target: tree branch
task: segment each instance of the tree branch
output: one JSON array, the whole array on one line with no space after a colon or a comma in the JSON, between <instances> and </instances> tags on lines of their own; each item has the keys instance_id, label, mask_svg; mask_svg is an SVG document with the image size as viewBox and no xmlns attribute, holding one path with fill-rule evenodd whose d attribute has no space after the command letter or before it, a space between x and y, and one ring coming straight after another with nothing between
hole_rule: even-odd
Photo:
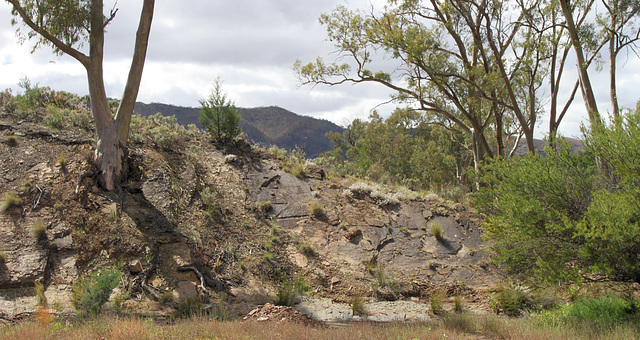
<instances>
[{"instance_id":1,"label":"tree branch","mask_svg":"<svg viewBox=\"0 0 640 340\"><path fill-rule=\"evenodd\" d=\"M64 43L45 29L42 25L37 25L27 13L18 0L5 0L11 4L12 4L13 8L20 16L25 24L30 27L33 31L39 34L44 38L52 43L52 44L63 52L69 55L87 67L89 63L89 57L71 46Z\"/></svg>"}]
</instances>

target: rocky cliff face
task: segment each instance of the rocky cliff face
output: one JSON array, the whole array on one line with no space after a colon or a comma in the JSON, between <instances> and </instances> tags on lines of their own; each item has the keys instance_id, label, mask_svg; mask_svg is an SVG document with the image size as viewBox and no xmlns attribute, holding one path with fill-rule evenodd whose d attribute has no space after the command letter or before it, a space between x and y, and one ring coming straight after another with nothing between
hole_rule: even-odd
<instances>
[{"instance_id":1,"label":"rocky cliff face","mask_svg":"<svg viewBox=\"0 0 640 340\"><path fill-rule=\"evenodd\" d=\"M388 189L346 178L327 178L323 170L309 162L301 179L285 171L282 161L243 142L217 148L199 135L178 133L170 148L162 148L150 142L132 144L130 148L129 178L118 191L106 192L97 187L89 160L94 144L91 131L72 130L54 131L9 115L0 116L0 193L5 201L9 194L19 198L0 215L0 249L6 256L0 264L0 314L15 314L34 309L36 302L33 290L35 281L44 284L49 305L59 310L71 310L70 289L80 276L101 267L121 264L123 271L123 285L118 290L130 292L122 308L143 313L163 313L189 298L224 304L232 313L243 314L260 304L271 301L278 286L290 278L301 277L310 285L314 296L346 302L356 296L371 300L426 299L435 287L468 290L469 294L495 282L496 274L488 265L481 238L480 219L464 206L442 200L434 195L421 195L400 189ZM174 302L167 307L154 300L165 294L172 295ZM433 231L439 228L442 234L436 237Z\"/></svg>"}]
</instances>

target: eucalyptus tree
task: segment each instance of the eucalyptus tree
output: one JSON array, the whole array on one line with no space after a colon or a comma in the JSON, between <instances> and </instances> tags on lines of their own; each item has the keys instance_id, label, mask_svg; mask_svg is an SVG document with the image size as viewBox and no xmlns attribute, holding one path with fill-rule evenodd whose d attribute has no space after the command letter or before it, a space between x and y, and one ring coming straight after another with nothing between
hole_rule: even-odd
<instances>
[{"instance_id":1,"label":"eucalyptus tree","mask_svg":"<svg viewBox=\"0 0 640 340\"><path fill-rule=\"evenodd\" d=\"M534 0L529 1L409 0L391 0L383 13L368 15L339 6L332 13L321 16L320 21L326 26L329 40L335 44L338 54L336 62L326 63L321 57L308 64L297 61L293 68L302 84L337 84L372 82L381 84L396 91L395 100L413 102L415 108L429 114L433 123L444 124L455 132L467 134L476 167L485 156L505 155L505 142L515 135L524 135L530 152L535 152L533 136L537 118L542 109L539 95L547 69L531 32L533 27L522 24L527 13L539 3ZM395 59L396 65L388 69L370 70L383 58Z\"/></svg>"},{"instance_id":2,"label":"eucalyptus tree","mask_svg":"<svg viewBox=\"0 0 640 340\"><path fill-rule=\"evenodd\" d=\"M155 0L144 0L136 36L133 57L122 99L114 117L108 103L103 77L103 70L105 27L113 21L118 10L115 6L105 15L103 0L6 0L12 7L13 20L12 24L16 25L21 21L24 25L17 30L19 40L24 41L34 39L33 50L43 45L50 46L56 54L67 54L82 64L86 70L91 104L97 131L97 145L95 153L95 160L99 173L99 181L106 190L113 190L126 175L126 149L132 112L138 93L146 55L154 8ZM83 46L88 42L88 53L83 52Z\"/></svg>"}]
</instances>

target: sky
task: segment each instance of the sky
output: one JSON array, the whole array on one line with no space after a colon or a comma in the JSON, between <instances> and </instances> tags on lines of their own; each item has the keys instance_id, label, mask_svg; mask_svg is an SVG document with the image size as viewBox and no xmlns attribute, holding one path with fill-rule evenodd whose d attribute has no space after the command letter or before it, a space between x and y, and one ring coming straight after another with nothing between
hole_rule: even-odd
<instances>
[{"instance_id":1,"label":"sky","mask_svg":"<svg viewBox=\"0 0 640 340\"><path fill-rule=\"evenodd\" d=\"M397 104L382 104L389 100L392 92L378 84L300 86L291 68L297 59L308 62L319 56L332 61L335 49L326 39L326 30L318 21L318 17L342 4L355 9L382 9L385 0L333 0L311 1L289 0L245 0L223 1L194 0L190 1L156 1L149 47L138 100L145 103L156 102L198 108L199 100L208 96L214 80L219 77L223 82L223 89L238 107L278 106L299 114L329 120L344 127L356 118L366 118L375 109L385 116L392 112ZM10 4L0 0L0 89L10 88L19 93L18 81L25 76L38 85L80 94L88 94L86 75L82 66L71 57L54 55L49 48L38 49L32 55L30 42L20 45L11 24ZM108 97L121 98L128 71L142 1L122 1L117 2L118 11L115 19L107 28L105 51L105 82ZM633 107L640 96L636 86L640 83L640 62L634 57L623 61L625 69L619 76L621 106ZM560 129L565 136L578 136L581 122L587 122L582 100L579 94ZM595 74L594 85L599 102L608 104L607 74ZM542 137L548 126L544 117L537 128L537 137ZM105 8L110 8L115 1L105 0ZM609 107L601 105L600 110L606 112ZM566 77L575 77L575 72L569 72Z\"/></svg>"}]
</instances>

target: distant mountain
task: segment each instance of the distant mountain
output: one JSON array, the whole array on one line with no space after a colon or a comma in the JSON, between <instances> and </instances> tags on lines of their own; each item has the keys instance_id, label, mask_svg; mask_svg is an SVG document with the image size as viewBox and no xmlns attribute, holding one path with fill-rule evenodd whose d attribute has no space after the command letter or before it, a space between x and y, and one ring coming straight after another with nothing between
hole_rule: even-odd
<instances>
[{"instance_id":1,"label":"distant mountain","mask_svg":"<svg viewBox=\"0 0 640 340\"><path fill-rule=\"evenodd\" d=\"M240 125L247 140L253 143L268 146L273 145L290 150L297 148L304 150L307 156L313 158L317 157L320 153L332 150L334 144L326 138L325 134L330 131L342 133L344 129L337 125L328 121L299 115L282 108L274 106L269 107L247 108L237 108L241 116ZM180 125L196 124L199 128L203 128L199 121L199 108L183 107L166 104L156 103L147 104L137 102L133 112L143 116L147 116L159 113L165 116L176 116Z\"/></svg>"},{"instance_id":2,"label":"distant mountain","mask_svg":"<svg viewBox=\"0 0 640 340\"><path fill-rule=\"evenodd\" d=\"M585 147L582 141L574 138L566 137L561 137L570 147L572 153L584 151ZM522 156L528 153L528 148L524 136L519 142L516 150L514 154L516 156ZM539 154L544 155L545 153L544 149L548 144L547 140L534 139L534 146L536 150ZM513 146L513 142L506 144L507 154Z\"/></svg>"}]
</instances>

